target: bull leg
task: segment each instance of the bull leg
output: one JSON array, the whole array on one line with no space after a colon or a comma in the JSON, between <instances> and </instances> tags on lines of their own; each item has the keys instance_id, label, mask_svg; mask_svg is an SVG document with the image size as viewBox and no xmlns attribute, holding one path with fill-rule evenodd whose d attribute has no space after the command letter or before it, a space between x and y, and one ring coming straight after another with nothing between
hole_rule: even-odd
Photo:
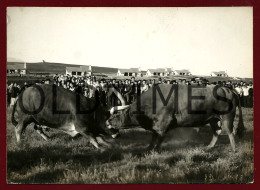
<instances>
[{"instance_id":1,"label":"bull leg","mask_svg":"<svg viewBox=\"0 0 260 190\"><path fill-rule=\"evenodd\" d=\"M152 139L150 144L147 149L149 150L156 149L156 150L159 149L162 142L164 138L164 134L160 134L155 131L153 131Z\"/></svg>"},{"instance_id":2,"label":"bull leg","mask_svg":"<svg viewBox=\"0 0 260 190\"><path fill-rule=\"evenodd\" d=\"M158 135L157 139L156 140L155 147L154 147L157 151L159 149L162 142L164 138L164 135Z\"/></svg>"},{"instance_id":3,"label":"bull leg","mask_svg":"<svg viewBox=\"0 0 260 190\"><path fill-rule=\"evenodd\" d=\"M40 134L41 137L46 141L47 141L51 138L47 136L43 131L42 127L37 125L36 123L34 126L34 128L38 134Z\"/></svg>"},{"instance_id":4,"label":"bull leg","mask_svg":"<svg viewBox=\"0 0 260 190\"><path fill-rule=\"evenodd\" d=\"M69 131L63 131L68 134L72 137L75 137L80 133L75 130L71 130Z\"/></svg>"},{"instance_id":5,"label":"bull leg","mask_svg":"<svg viewBox=\"0 0 260 190\"><path fill-rule=\"evenodd\" d=\"M24 131L27 126L28 125L33 121L29 118L24 118L22 119L18 122L18 124L15 128L15 133L17 141L17 143L20 143L21 139L21 135Z\"/></svg>"},{"instance_id":6,"label":"bull leg","mask_svg":"<svg viewBox=\"0 0 260 190\"><path fill-rule=\"evenodd\" d=\"M98 149L99 149L99 145L97 141L92 134L86 134L85 132L81 132L81 134L85 137L89 139L89 141L92 145Z\"/></svg>"},{"instance_id":7,"label":"bull leg","mask_svg":"<svg viewBox=\"0 0 260 190\"><path fill-rule=\"evenodd\" d=\"M23 126L20 122L15 128L15 132L17 143L20 143L21 139L22 129L23 131Z\"/></svg>"},{"instance_id":8,"label":"bull leg","mask_svg":"<svg viewBox=\"0 0 260 190\"><path fill-rule=\"evenodd\" d=\"M236 148L234 134L232 133L233 131L233 121L225 120L223 123L223 127L224 129L227 133L229 137L230 143L233 151L236 152Z\"/></svg>"},{"instance_id":9,"label":"bull leg","mask_svg":"<svg viewBox=\"0 0 260 190\"><path fill-rule=\"evenodd\" d=\"M96 139L94 137L90 136L89 139L90 139L90 143L98 149L100 148L98 143Z\"/></svg>"},{"instance_id":10,"label":"bull leg","mask_svg":"<svg viewBox=\"0 0 260 190\"><path fill-rule=\"evenodd\" d=\"M215 133L213 133L213 135L212 139L210 143L207 147L208 148L213 148L215 145L218 139L219 135Z\"/></svg>"},{"instance_id":11,"label":"bull leg","mask_svg":"<svg viewBox=\"0 0 260 190\"><path fill-rule=\"evenodd\" d=\"M104 137L98 136L97 135L96 139L99 144L104 144L106 147L110 148L113 146L102 138Z\"/></svg>"},{"instance_id":12,"label":"bull leg","mask_svg":"<svg viewBox=\"0 0 260 190\"><path fill-rule=\"evenodd\" d=\"M213 148L215 145L218 139L219 135L221 131L220 124L219 120L213 119L210 121L210 125L211 127L213 132L213 136L211 141L209 145L206 147L210 148Z\"/></svg>"},{"instance_id":13,"label":"bull leg","mask_svg":"<svg viewBox=\"0 0 260 190\"><path fill-rule=\"evenodd\" d=\"M165 135L168 131L176 126L177 122L176 118L174 118L166 113L161 113L165 116L163 117L162 117L155 123L154 124L152 128L153 135L152 137L152 141L148 148L151 149L159 149L162 142L165 136Z\"/></svg>"},{"instance_id":14,"label":"bull leg","mask_svg":"<svg viewBox=\"0 0 260 190\"><path fill-rule=\"evenodd\" d=\"M85 127L87 126L91 126L91 124L86 123L82 123L81 120L81 118L77 118L76 122L74 123L75 127L75 130L85 137L85 138L89 139L89 141L94 147L103 151L104 149L97 141L96 136L97 138L97 135L92 133L89 131L87 130L90 129L91 131L94 131L93 129Z\"/></svg>"},{"instance_id":15,"label":"bull leg","mask_svg":"<svg viewBox=\"0 0 260 190\"><path fill-rule=\"evenodd\" d=\"M102 150L104 150L104 148L100 146L100 145L97 141L93 134L92 133L88 134L85 132L80 132L84 137L88 138L90 143L96 148Z\"/></svg>"},{"instance_id":16,"label":"bull leg","mask_svg":"<svg viewBox=\"0 0 260 190\"><path fill-rule=\"evenodd\" d=\"M235 134L231 133L229 134L228 135L230 140L231 146L233 151L236 152L236 148L234 135Z\"/></svg>"},{"instance_id":17,"label":"bull leg","mask_svg":"<svg viewBox=\"0 0 260 190\"><path fill-rule=\"evenodd\" d=\"M154 131L153 131L152 135L152 139L150 144L147 149L150 150L154 149L155 148L155 144L158 137L158 133Z\"/></svg>"},{"instance_id":18,"label":"bull leg","mask_svg":"<svg viewBox=\"0 0 260 190\"><path fill-rule=\"evenodd\" d=\"M91 134L89 136L90 142L93 146L102 151L103 151L106 149L100 145L95 137ZM99 137L98 139L100 140Z\"/></svg>"}]
</instances>

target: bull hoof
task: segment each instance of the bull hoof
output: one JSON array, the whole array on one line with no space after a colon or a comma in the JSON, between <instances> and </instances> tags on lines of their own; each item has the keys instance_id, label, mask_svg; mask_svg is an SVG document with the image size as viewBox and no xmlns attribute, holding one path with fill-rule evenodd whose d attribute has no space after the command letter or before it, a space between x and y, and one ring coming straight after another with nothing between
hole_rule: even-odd
<instances>
[{"instance_id":1,"label":"bull hoof","mask_svg":"<svg viewBox=\"0 0 260 190\"><path fill-rule=\"evenodd\" d=\"M105 147L103 148L108 149L112 149L113 147L113 145L108 143L102 145Z\"/></svg>"},{"instance_id":2,"label":"bull hoof","mask_svg":"<svg viewBox=\"0 0 260 190\"><path fill-rule=\"evenodd\" d=\"M76 140L82 137L83 136L79 133L76 134L76 135L72 137L72 140Z\"/></svg>"},{"instance_id":3,"label":"bull hoof","mask_svg":"<svg viewBox=\"0 0 260 190\"><path fill-rule=\"evenodd\" d=\"M22 148L23 144L21 142L20 140L20 142L16 142L17 147Z\"/></svg>"},{"instance_id":4,"label":"bull hoof","mask_svg":"<svg viewBox=\"0 0 260 190\"><path fill-rule=\"evenodd\" d=\"M160 150L160 147L150 146L149 146L146 148L146 152L156 151L156 152Z\"/></svg>"},{"instance_id":5,"label":"bull hoof","mask_svg":"<svg viewBox=\"0 0 260 190\"><path fill-rule=\"evenodd\" d=\"M219 136L221 134L222 130L217 130L216 132Z\"/></svg>"},{"instance_id":6,"label":"bull hoof","mask_svg":"<svg viewBox=\"0 0 260 190\"><path fill-rule=\"evenodd\" d=\"M110 143L106 141L101 137L96 137L96 139L99 145L100 146L110 149L114 146Z\"/></svg>"},{"instance_id":7,"label":"bull hoof","mask_svg":"<svg viewBox=\"0 0 260 190\"><path fill-rule=\"evenodd\" d=\"M229 149L230 154L231 152L236 153L237 153L239 152L235 149Z\"/></svg>"},{"instance_id":8,"label":"bull hoof","mask_svg":"<svg viewBox=\"0 0 260 190\"><path fill-rule=\"evenodd\" d=\"M46 136L47 137L43 137L43 138L46 142L47 141L53 140L51 138Z\"/></svg>"},{"instance_id":9,"label":"bull hoof","mask_svg":"<svg viewBox=\"0 0 260 190\"><path fill-rule=\"evenodd\" d=\"M152 146L148 146L146 149L147 152L154 150L154 147Z\"/></svg>"},{"instance_id":10,"label":"bull hoof","mask_svg":"<svg viewBox=\"0 0 260 190\"><path fill-rule=\"evenodd\" d=\"M100 146L99 145L98 150L100 153L105 153L103 152L107 151L107 148L102 146Z\"/></svg>"},{"instance_id":11,"label":"bull hoof","mask_svg":"<svg viewBox=\"0 0 260 190\"><path fill-rule=\"evenodd\" d=\"M43 131L48 132L50 131L50 128L45 127L44 129L43 127Z\"/></svg>"},{"instance_id":12,"label":"bull hoof","mask_svg":"<svg viewBox=\"0 0 260 190\"><path fill-rule=\"evenodd\" d=\"M111 135L113 139L117 138L121 135L118 133Z\"/></svg>"}]
</instances>

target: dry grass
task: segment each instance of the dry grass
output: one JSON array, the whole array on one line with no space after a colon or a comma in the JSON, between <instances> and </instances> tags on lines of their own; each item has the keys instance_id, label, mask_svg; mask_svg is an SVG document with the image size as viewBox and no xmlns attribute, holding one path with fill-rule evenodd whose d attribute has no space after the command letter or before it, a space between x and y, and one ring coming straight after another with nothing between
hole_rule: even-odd
<instances>
[{"instance_id":1,"label":"dry grass","mask_svg":"<svg viewBox=\"0 0 260 190\"><path fill-rule=\"evenodd\" d=\"M209 150L205 148L211 139L211 131L209 127L202 128L198 133L191 129L178 129L171 131L165 140L160 151L145 152L145 148L151 139L151 135L147 132L140 130L123 131L121 137L115 141L117 147L104 152L100 152L92 147L85 138L73 139L67 135L58 131L52 130L46 133L53 137L52 141L46 142L34 131L32 126L28 126L22 140L22 144L17 146L14 132L14 127L10 121L10 110L8 110L7 135L7 179L8 183L55 183L59 184L63 183L68 184L131 183L248 183L253 181L253 172L254 168L253 159L253 109L243 109L244 121L247 130L243 139L237 139L237 153L232 153L228 137L224 135L220 136L219 140L215 148ZM235 125L238 123L236 117Z\"/></svg>"}]
</instances>

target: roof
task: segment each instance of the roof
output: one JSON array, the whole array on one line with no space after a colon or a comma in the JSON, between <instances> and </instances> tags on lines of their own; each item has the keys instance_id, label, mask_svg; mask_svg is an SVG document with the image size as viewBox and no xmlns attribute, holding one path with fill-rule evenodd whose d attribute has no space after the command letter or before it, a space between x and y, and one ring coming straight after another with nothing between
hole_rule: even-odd
<instances>
[{"instance_id":1,"label":"roof","mask_svg":"<svg viewBox=\"0 0 260 190\"><path fill-rule=\"evenodd\" d=\"M66 67L79 67L79 65L75 65L62 63L46 62L42 62L28 63L27 61L27 70L31 73L37 73L41 72L52 73L65 74L66 72Z\"/></svg>"},{"instance_id":2,"label":"roof","mask_svg":"<svg viewBox=\"0 0 260 190\"><path fill-rule=\"evenodd\" d=\"M27 69L25 68L24 67L24 63L16 62L7 62L7 70L12 70L23 69Z\"/></svg>"},{"instance_id":3,"label":"roof","mask_svg":"<svg viewBox=\"0 0 260 190\"><path fill-rule=\"evenodd\" d=\"M175 70L175 72L180 73L189 73L191 72L187 69L182 69L184 70Z\"/></svg>"},{"instance_id":4,"label":"roof","mask_svg":"<svg viewBox=\"0 0 260 190\"><path fill-rule=\"evenodd\" d=\"M48 62L37 62L31 63L26 62L26 70L27 70L31 73L38 73L42 72L51 73L65 74L66 73L66 69L67 67L78 68L86 66L84 65L79 65L62 63ZM91 69L93 73L98 73L113 74L117 73L118 69L119 68L111 68L105 67L91 66ZM21 64L19 65L24 65L24 62L7 62L7 65L9 67L8 65L13 65L16 63ZM81 71L83 70L79 71L77 72L83 72ZM88 66L85 67L89 67L89 64ZM10 69L12 69L11 67Z\"/></svg>"},{"instance_id":5,"label":"roof","mask_svg":"<svg viewBox=\"0 0 260 190\"><path fill-rule=\"evenodd\" d=\"M210 83L215 82L222 81L226 81L232 79L229 77L205 77Z\"/></svg>"},{"instance_id":6,"label":"roof","mask_svg":"<svg viewBox=\"0 0 260 190\"><path fill-rule=\"evenodd\" d=\"M171 68L167 68L165 69L169 72L172 72L174 70Z\"/></svg>"},{"instance_id":7,"label":"roof","mask_svg":"<svg viewBox=\"0 0 260 190\"><path fill-rule=\"evenodd\" d=\"M38 71L31 71L33 72L29 72L29 74L49 74L51 73L47 72L42 71L44 72Z\"/></svg>"},{"instance_id":8,"label":"roof","mask_svg":"<svg viewBox=\"0 0 260 190\"><path fill-rule=\"evenodd\" d=\"M118 69L119 68L113 68L105 67L91 66L92 72L95 73L102 73L109 74L113 74L117 73Z\"/></svg>"},{"instance_id":9,"label":"roof","mask_svg":"<svg viewBox=\"0 0 260 190\"><path fill-rule=\"evenodd\" d=\"M122 73L128 72L135 73L139 73L140 72L138 68L132 68L128 69L118 69L118 71L120 71Z\"/></svg>"},{"instance_id":10,"label":"roof","mask_svg":"<svg viewBox=\"0 0 260 190\"><path fill-rule=\"evenodd\" d=\"M69 72L82 72L82 69L79 67L66 67L66 70Z\"/></svg>"},{"instance_id":11,"label":"roof","mask_svg":"<svg viewBox=\"0 0 260 190\"><path fill-rule=\"evenodd\" d=\"M166 72L165 69L161 68L156 68L158 69L148 69L151 73L158 72L163 73L161 72Z\"/></svg>"},{"instance_id":12,"label":"roof","mask_svg":"<svg viewBox=\"0 0 260 190\"><path fill-rule=\"evenodd\" d=\"M211 73L217 74L215 75L220 74L228 74L224 71L214 71Z\"/></svg>"}]
</instances>

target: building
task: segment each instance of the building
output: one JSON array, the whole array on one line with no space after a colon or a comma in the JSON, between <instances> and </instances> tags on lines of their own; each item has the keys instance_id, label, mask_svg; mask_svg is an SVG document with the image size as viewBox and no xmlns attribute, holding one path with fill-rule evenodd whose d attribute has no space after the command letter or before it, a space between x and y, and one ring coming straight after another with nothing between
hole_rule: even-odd
<instances>
[{"instance_id":1,"label":"building","mask_svg":"<svg viewBox=\"0 0 260 190\"><path fill-rule=\"evenodd\" d=\"M118 68L103 67L95 66L91 66L91 70L92 74L98 76L96 75L101 76L113 75L117 74L118 70Z\"/></svg>"},{"instance_id":2,"label":"building","mask_svg":"<svg viewBox=\"0 0 260 190\"><path fill-rule=\"evenodd\" d=\"M136 77L137 76L141 76L142 74L140 68L131 68L129 69L118 69L117 76L132 76Z\"/></svg>"},{"instance_id":3,"label":"building","mask_svg":"<svg viewBox=\"0 0 260 190\"><path fill-rule=\"evenodd\" d=\"M23 62L7 62L7 74L14 74L25 75L27 73L26 62L22 63Z\"/></svg>"},{"instance_id":4,"label":"building","mask_svg":"<svg viewBox=\"0 0 260 190\"><path fill-rule=\"evenodd\" d=\"M91 66L81 66L77 67L66 67L66 75L79 76L83 76L87 75L88 76L92 74L92 71Z\"/></svg>"},{"instance_id":5,"label":"building","mask_svg":"<svg viewBox=\"0 0 260 190\"><path fill-rule=\"evenodd\" d=\"M167 76L172 75L170 74L174 71L173 70L172 68L159 68L155 69L148 69L146 73L146 76Z\"/></svg>"},{"instance_id":6,"label":"building","mask_svg":"<svg viewBox=\"0 0 260 190\"><path fill-rule=\"evenodd\" d=\"M138 76L142 77L146 75L146 71L140 71L142 72L138 73Z\"/></svg>"},{"instance_id":7,"label":"building","mask_svg":"<svg viewBox=\"0 0 260 190\"><path fill-rule=\"evenodd\" d=\"M224 77L228 77L227 73L224 71L215 71L211 72L210 76L217 76Z\"/></svg>"},{"instance_id":8,"label":"building","mask_svg":"<svg viewBox=\"0 0 260 190\"><path fill-rule=\"evenodd\" d=\"M172 74L172 75L176 75L187 76L191 75L191 73L188 69L184 69L182 70L174 70Z\"/></svg>"}]
</instances>

